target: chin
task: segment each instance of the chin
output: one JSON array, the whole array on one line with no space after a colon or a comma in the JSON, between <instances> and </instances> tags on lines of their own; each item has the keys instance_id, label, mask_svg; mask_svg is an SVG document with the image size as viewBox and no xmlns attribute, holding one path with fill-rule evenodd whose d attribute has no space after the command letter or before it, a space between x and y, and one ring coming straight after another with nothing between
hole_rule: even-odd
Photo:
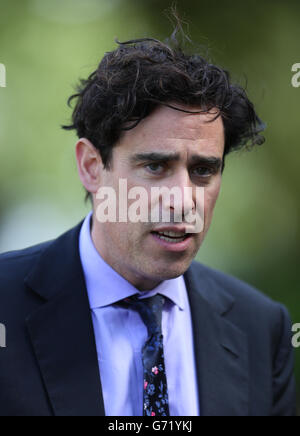
<instances>
[{"instance_id":1,"label":"chin","mask_svg":"<svg viewBox=\"0 0 300 436\"><path fill-rule=\"evenodd\" d=\"M174 265L169 265L164 268L160 265L158 269L156 270L155 271L153 275L155 275L158 279L163 280L169 280L177 278L185 273L189 267L191 263L190 261L189 263L185 263L177 266L173 264Z\"/></svg>"}]
</instances>

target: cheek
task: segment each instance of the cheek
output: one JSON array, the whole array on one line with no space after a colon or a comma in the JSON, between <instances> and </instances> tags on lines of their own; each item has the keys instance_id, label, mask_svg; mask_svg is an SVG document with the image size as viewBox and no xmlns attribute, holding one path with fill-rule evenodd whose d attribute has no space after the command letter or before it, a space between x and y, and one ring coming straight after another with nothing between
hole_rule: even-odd
<instances>
[{"instance_id":1,"label":"cheek","mask_svg":"<svg viewBox=\"0 0 300 436\"><path fill-rule=\"evenodd\" d=\"M132 250L136 246L140 247L141 238L142 234L141 223L133 223L127 222L129 223L115 223L110 226L109 231L112 241L114 241L114 245L117 246L120 251L127 252L127 250Z\"/></svg>"},{"instance_id":2,"label":"cheek","mask_svg":"<svg viewBox=\"0 0 300 436\"><path fill-rule=\"evenodd\" d=\"M205 216L211 216L213 213L214 208L220 192L221 183L218 183L213 186L205 190L204 197Z\"/></svg>"},{"instance_id":3,"label":"cheek","mask_svg":"<svg viewBox=\"0 0 300 436\"><path fill-rule=\"evenodd\" d=\"M126 223L121 223L115 222L117 223L105 223L104 231L104 235L109 236L109 238L114 244L115 245L119 247L125 244L126 240L127 240L128 230L128 224Z\"/></svg>"}]
</instances>

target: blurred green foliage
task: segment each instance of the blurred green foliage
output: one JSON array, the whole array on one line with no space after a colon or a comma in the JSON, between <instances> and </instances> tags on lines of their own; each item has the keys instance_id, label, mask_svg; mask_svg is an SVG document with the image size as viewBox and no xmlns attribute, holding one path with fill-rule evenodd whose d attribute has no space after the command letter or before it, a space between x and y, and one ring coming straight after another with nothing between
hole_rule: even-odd
<instances>
[{"instance_id":1,"label":"blurred green foliage","mask_svg":"<svg viewBox=\"0 0 300 436\"><path fill-rule=\"evenodd\" d=\"M77 173L74 155L75 134L61 130L60 125L69 122L71 111L65 104L80 76L84 78L96 67L105 52L114 49L116 36L121 40L150 36L163 39L170 35L173 27L163 12L172 2L166 0L0 0L0 62L7 67L7 88L0 88L0 251L22 247L57 235L78 222L90 208L84 205L84 194ZM222 190L210 232L198 256L198 260L244 279L288 307L294 323L300 322L298 271L300 238L299 225L299 191L300 181L299 116L300 88L291 87L292 65L300 62L299 42L300 38L300 1L259 0L195 1L177 1L179 13L189 22L189 31L197 52L207 47L214 62L228 69L235 81L245 85L261 117L267 123L266 144L249 152L237 152L227 158ZM300 349L295 351L297 383L300 389Z\"/></svg>"}]
</instances>

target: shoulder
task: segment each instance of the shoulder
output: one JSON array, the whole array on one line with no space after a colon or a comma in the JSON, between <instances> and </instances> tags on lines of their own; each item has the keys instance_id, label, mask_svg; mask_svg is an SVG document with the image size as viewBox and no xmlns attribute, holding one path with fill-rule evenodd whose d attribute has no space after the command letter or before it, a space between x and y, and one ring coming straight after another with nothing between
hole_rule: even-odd
<instances>
[{"instance_id":1,"label":"shoulder","mask_svg":"<svg viewBox=\"0 0 300 436\"><path fill-rule=\"evenodd\" d=\"M12 295L14 289L23 287L24 281L25 278L42 253L48 248L52 241L48 241L20 250L11 251L0 254L0 292L1 300L7 296Z\"/></svg>"},{"instance_id":2,"label":"shoulder","mask_svg":"<svg viewBox=\"0 0 300 436\"><path fill-rule=\"evenodd\" d=\"M204 279L209 282L214 289L221 289L232 296L237 301L242 301L248 304L252 304L266 306L273 306L278 304L269 297L252 285L234 276L203 264L193 260L191 267L194 277L202 280Z\"/></svg>"},{"instance_id":3,"label":"shoulder","mask_svg":"<svg viewBox=\"0 0 300 436\"><path fill-rule=\"evenodd\" d=\"M48 241L24 249L11 251L0 254L0 278L5 276L12 269L17 269L30 264L35 261L36 257L40 255L51 243L53 241Z\"/></svg>"},{"instance_id":4,"label":"shoulder","mask_svg":"<svg viewBox=\"0 0 300 436\"><path fill-rule=\"evenodd\" d=\"M212 307L226 316L226 318L248 335L249 341L253 349L256 349L258 342L266 346L266 344L271 344L270 348L273 356L280 348L290 351L291 331L292 324L289 312L284 305L271 299L271 298L250 284L231 275L199 263L198 261L193 261L190 267L194 282L198 288L198 292L209 302ZM281 345L284 341L284 347Z\"/></svg>"},{"instance_id":5,"label":"shoulder","mask_svg":"<svg viewBox=\"0 0 300 436\"><path fill-rule=\"evenodd\" d=\"M31 313L40 302L54 293L59 287L58 283L64 281L68 274L71 277L80 274L80 262L78 246L79 234L82 222L68 230L57 238L20 250L12 251L0 254L0 319L2 323L6 320L7 325L14 325L15 321L23 319L25 315ZM36 292L42 289L44 293ZM46 290L50 290L48 295Z\"/></svg>"},{"instance_id":6,"label":"shoulder","mask_svg":"<svg viewBox=\"0 0 300 436\"><path fill-rule=\"evenodd\" d=\"M0 322L7 326L12 336L16 330L20 331L22 323L27 314L34 310L40 299L36 297L34 293L29 292L25 284L25 279L38 260L42 252L47 249L51 242L49 241L25 249L7 252L0 255Z\"/></svg>"},{"instance_id":7,"label":"shoulder","mask_svg":"<svg viewBox=\"0 0 300 436\"><path fill-rule=\"evenodd\" d=\"M194 283L199 283L199 290L207 301L209 301L215 308L219 302L226 299L233 302L231 305L227 304L230 309L229 317L235 322L247 325L252 324L271 325L273 329L279 333L283 324L287 325L291 325L289 313L284 305L275 301L260 290L246 282L236 277L205 265L196 261L193 261L190 268Z\"/></svg>"}]
</instances>

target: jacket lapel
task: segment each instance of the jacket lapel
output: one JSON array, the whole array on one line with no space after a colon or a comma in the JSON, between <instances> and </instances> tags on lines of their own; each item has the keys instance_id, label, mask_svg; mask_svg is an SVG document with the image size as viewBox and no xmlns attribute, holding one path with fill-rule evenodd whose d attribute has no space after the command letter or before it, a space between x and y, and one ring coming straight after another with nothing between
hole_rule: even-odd
<instances>
[{"instance_id":1,"label":"jacket lapel","mask_svg":"<svg viewBox=\"0 0 300 436\"><path fill-rule=\"evenodd\" d=\"M201 416L247 416L249 413L248 360L247 336L226 318L234 304L234 299L220 287L200 264L193 262L185 277L190 302L194 334L194 341L197 370Z\"/></svg>"},{"instance_id":2,"label":"jacket lapel","mask_svg":"<svg viewBox=\"0 0 300 436\"><path fill-rule=\"evenodd\" d=\"M55 416L101 416L105 415L94 334L86 288L79 255L78 244L79 233L82 222L77 227L68 232L50 244L40 257L36 265L25 280L26 284L44 300L38 311L30 315L26 321L33 348Z\"/></svg>"}]
</instances>

